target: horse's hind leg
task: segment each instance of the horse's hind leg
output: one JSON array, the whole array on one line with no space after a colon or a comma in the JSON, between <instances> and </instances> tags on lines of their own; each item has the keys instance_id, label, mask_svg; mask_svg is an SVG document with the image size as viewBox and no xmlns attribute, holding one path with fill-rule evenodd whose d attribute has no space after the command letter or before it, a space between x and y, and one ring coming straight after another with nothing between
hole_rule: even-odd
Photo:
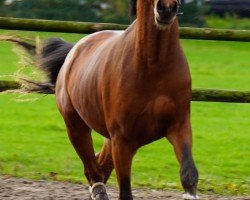
<instances>
[{"instance_id":1,"label":"horse's hind leg","mask_svg":"<svg viewBox=\"0 0 250 200\"><path fill-rule=\"evenodd\" d=\"M96 156L99 164L100 164L104 177L104 183L106 184L114 168L114 166L112 156L112 145L110 140L106 138L102 148L101 152Z\"/></svg>"},{"instance_id":2,"label":"horse's hind leg","mask_svg":"<svg viewBox=\"0 0 250 200\"><path fill-rule=\"evenodd\" d=\"M85 171L85 175L88 181L91 186L90 191L93 199L98 200L109 200L107 195L106 190L104 183L104 177L100 165L99 165L95 156L90 129L80 117L77 113L73 108L69 106L66 111L61 109L60 110L64 118L67 128L68 135L71 142L83 163Z\"/></svg>"},{"instance_id":3,"label":"horse's hind leg","mask_svg":"<svg viewBox=\"0 0 250 200\"><path fill-rule=\"evenodd\" d=\"M176 129L179 131L170 132L167 136L167 137L172 144L173 144L176 155L181 167L180 172L181 179L182 185L185 191L185 193L183 196L184 199L198 199L198 196L196 196L196 190L198 182L198 172L195 166L192 155L192 135L191 126L189 120L188 120Z\"/></svg>"}]
</instances>

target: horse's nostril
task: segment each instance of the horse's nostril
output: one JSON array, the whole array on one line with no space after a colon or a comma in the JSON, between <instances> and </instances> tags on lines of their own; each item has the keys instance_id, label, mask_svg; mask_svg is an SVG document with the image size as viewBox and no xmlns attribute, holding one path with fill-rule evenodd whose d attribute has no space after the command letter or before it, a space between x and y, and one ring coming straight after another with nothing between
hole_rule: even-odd
<instances>
[{"instance_id":1,"label":"horse's nostril","mask_svg":"<svg viewBox=\"0 0 250 200\"><path fill-rule=\"evenodd\" d=\"M172 7L171 6L171 11L174 13L178 12L178 5L176 1Z\"/></svg>"},{"instance_id":2,"label":"horse's nostril","mask_svg":"<svg viewBox=\"0 0 250 200\"><path fill-rule=\"evenodd\" d=\"M157 11L159 12L163 12L164 8L163 2L160 0L159 0L157 4Z\"/></svg>"}]
</instances>

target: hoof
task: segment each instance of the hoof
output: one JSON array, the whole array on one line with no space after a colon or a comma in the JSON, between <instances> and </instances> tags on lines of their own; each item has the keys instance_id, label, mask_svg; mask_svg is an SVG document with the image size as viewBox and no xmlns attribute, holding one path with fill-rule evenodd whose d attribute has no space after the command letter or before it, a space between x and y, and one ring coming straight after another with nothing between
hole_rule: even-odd
<instances>
[{"instance_id":1,"label":"hoof","mask_svg":"<svg viewBox=\"0 0 250 200\"><path fill-rule=\"evenodd\" d=\"M91 196L91 199L94 200L109 200L106 189L105 185L102 183L96 183L94 184L93 185L93 186L89 188Z\"/></svg>"},{"instance_id":2,"label":"hoof","mask_svg":"<svg viewBox=\"0 0 250 200\"><path fill-rule=\"evenodd\" d=\"M193 200L198 199L200 198L196 195L191 195L190 193L187 193L183 194L183 199L186 200Z\"/></svg>"}]
</instances>

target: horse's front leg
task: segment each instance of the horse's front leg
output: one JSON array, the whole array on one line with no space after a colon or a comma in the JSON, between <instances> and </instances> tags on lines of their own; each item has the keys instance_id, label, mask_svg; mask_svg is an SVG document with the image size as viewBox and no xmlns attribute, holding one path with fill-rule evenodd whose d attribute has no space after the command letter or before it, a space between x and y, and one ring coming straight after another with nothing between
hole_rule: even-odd
<instances>
[{"instance_id":1,"label":"horse's front leg","mask_svg":"<svg viewBox=\"0 0 250 200\"><path fill-rule=\"evenodd\" d=\"M192 133L190 121L189 116L188 118L185 122L180 125L176 125L178 126L172 131L167 134L167 138L172 144L174 148L176 155L181 167L180 172L180 174L182 185L185 191L185 193L183 196L184 199L198 199L198 197L196 194L196 190L198 182L198 172L192 157Z\"/></svg>"},{"instance_id":2,"label":"horse's front leg","mask_svg":"<svg viewBox=\"0 0 250 200\"><path fill-rule=\"evenodd\" d=\"M112 139L112 152L113 160L116 172L118 182L119 186L119 200L133 200L133 198L131 188L131 183L130 179L131 175L131 168L133 156L135 155L136 151L136 149L127 141L120 137L116 137Z\"/></svg>"}]
</instances>

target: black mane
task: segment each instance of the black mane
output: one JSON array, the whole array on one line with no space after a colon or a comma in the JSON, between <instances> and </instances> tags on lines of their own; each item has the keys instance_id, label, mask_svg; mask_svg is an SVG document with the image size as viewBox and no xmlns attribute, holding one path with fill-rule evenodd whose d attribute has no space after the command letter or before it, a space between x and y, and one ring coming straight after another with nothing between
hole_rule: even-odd
<instances>
[{"instance_id":1,"label":"black mane","mask_svg":"<svg viewBox=\"0 0 250 200\"><path fill-rule=\"evenodd\" d=\"M137 0L130 0L130 15L132 18L136 17L137 11Z\"/></svg>"}]
</instances>

